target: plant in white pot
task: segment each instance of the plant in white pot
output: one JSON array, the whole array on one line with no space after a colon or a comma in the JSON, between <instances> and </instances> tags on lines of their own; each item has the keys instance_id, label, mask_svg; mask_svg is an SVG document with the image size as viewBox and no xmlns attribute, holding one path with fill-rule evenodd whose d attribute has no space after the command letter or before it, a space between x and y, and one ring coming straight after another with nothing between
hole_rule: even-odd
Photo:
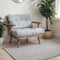
<instances>
[{"instance_id":1,"label":"plant in white pot","mask_svg":"<svg viewBox=\"0 0 60 60\"><path fill-rule=\"evenodd\" d=\"M48 29L48 20L50 20L50 23L53 24L53 20L55 20L55 13L56 15L55 8L55 3L54 5L55 1L56 0L41 0L40 4L38 4L38 7L40 5L39 10L42 16L46 18L46 30L45 31L44 38L52 38L52 31Z\"/></svg>"},{"instance_id":2,"label":"plant in white pot","mask_svg":"<svg viewBox=\"0 0 60 60\"><path fill-rule=\"evenodd\" d=\"M5 29L4 30L5 24L4 23L0 21L0 43L0 47L2 47L3 39L3 33ZM2 19L0 16L0 20Z\"/></svg>"}]
</instances>

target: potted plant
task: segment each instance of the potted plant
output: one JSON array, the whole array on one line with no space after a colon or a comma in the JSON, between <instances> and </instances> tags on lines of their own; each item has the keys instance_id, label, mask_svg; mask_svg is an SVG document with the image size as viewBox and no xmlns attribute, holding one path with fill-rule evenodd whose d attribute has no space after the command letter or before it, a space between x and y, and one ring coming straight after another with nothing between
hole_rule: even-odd
<instances>
[{"instance_id":1,"label":"potted plant","mask_svg":"<svg viewBox=\"0 0 60 60\"><path fill-rule=\"evenodd\" d=\"M5 29L4 30L5 24L4 23L0 21L0 48L1 47L3 40L3 33ZM0 16L0 20L2 19Z\"/></svg>"},{"instance_id":2,"label":"potted plant","mask_svg":"<svg viewBox=\"0 0 60 60\"><path fill-rule=\"evenodd\" d=\"M53 24L53 20L55 19L55 13L56 15L55 8L55 3L54 5L55 0L43 0L39 3L41 4L37 4L40 5L39 10L42 16L46 18L46 28L44 36L44 38L52 38L52 31L48 29L48 20L50 20L50 23Z\"/></svg>"}]
</instances>

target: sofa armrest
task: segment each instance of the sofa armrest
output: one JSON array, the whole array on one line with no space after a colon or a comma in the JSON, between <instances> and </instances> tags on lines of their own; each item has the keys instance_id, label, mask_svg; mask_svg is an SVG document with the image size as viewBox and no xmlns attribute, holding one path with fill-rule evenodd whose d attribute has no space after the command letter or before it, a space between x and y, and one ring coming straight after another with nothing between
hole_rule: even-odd
<instances>
[{"instance_id":1,"label":"sofa armrest","mask_svg":"<svg viewBox=\"0 0 60 60\"><path fill-rule=\"evenodd\" d=\"M5 24L8 26L12 26L10 27L15 26L17 25L10 23L12 24Z\"/></svg>"},{"instance_id":2,"label":"sofa armrest","mask_svg":"<svg viewBox=\"0 0 60 60\"><path fill-rule=\"evenodd\" d=\"M17 26L15 24L9 23L11 24L6 24L6 25L8 28L8 33L10 33L11 35L12 31L11 29L13 26Z\"/></svg>"},{"instance_id":3,"label":"sofa armrest","mask_svg":"<svg viewBox=\"0 0 60 60\"><path fill-rule=\"evenodd\" d=\"M40 26L41 22L32 21L32 23L34 23L38 25L38 28Z\"/></svg>"},{"instance_id":4,"label":"sofa armrest","mask_svg":"<svg viewBox=\"0 0 60 60\"><path fill-rule=\"evenodd\" d=\"M41 24L41 22L32 21L32 23Z\"/></svg>"}]
</instances>

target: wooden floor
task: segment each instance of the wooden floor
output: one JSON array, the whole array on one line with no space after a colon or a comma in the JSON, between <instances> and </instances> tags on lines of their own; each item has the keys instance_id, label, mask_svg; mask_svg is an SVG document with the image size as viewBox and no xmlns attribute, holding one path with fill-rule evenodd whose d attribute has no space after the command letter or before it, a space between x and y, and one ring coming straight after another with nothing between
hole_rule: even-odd
<instances>
[{"instance_id":1,"label":"wooden floor","mask_svg":"<svg viewBox=\"0 0 60 60\"><path fill-rule=\"evenodd\" d=\"M9 56L1 47L0 50L0 60L14 60L10 57L12 56ZM60 60L60 56L55 57L47 60ZM60 40L57 39L56 41L55 37L53 40L57 42L60 42Z\"/></svg>"},{"instance_id":2,"label":"wooden floor","mask_svg":"<svg viewBox=\"0 0 60 60\"><path fill-rule=\"evenodd\" d=\"M4 50L0 48L0 60L13 60Z\"/></svg>"}]
</instances>

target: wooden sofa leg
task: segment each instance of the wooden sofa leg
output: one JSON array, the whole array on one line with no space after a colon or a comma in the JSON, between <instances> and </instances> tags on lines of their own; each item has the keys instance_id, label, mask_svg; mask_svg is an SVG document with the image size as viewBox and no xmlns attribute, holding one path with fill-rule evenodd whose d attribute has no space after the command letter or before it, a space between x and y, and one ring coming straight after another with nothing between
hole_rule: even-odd
<instances>
[{"instance_id":1,"label":"wooden sofa leg","mask_svg":"<svg viewBox=\"0 0 60 60\"><path fill-rule=\"evenodd\" d=\"M20 39L18 39L18 43L17 46L19 49L20 45Z\"/></svg>"},{"instance_id":2,"label":"wooden sofa leg","mask_svg":"<svg viewBox=\"0 0 60 60\"><path fill-rule=\"evenodd\" d=\"M28 37L26 40L26 45L28 42Z\"/></svg>"},{"instance_id":3,"label":"wooden sofa leg","mask_svg":"<svg viewBox=\"0 0 60 60\"><path fill-rule=\"evenodd\" d=\"M12 40L12 35L10 35L10 45Z\"/></svg>"},{"instance_id":4,"label":"wooden sofa leg","mask_svg":"<svg viewBox=\"0 0 60 60\"><path fill-rule=\"evenodd\" d=\"M40 40L38 36L38 41L40 45Z\"/></svg>"}]
</instances>

